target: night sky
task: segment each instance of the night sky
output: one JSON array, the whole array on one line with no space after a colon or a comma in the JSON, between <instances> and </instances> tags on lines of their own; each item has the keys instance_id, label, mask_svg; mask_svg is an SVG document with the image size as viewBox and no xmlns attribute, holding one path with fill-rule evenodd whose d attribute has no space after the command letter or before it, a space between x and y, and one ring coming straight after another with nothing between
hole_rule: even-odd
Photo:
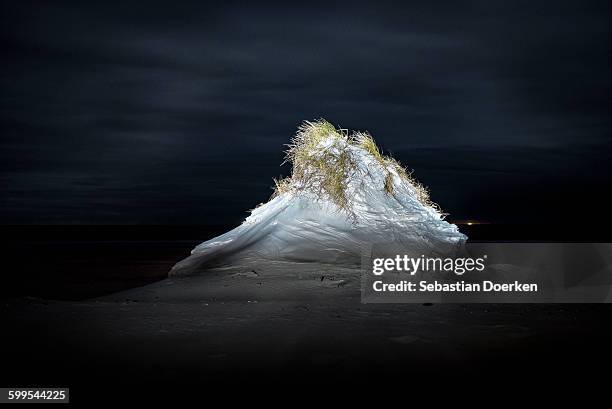
<instances>
[{"instance_id":1,"label":"night sky","mask_svg":"<svg viewBox=\"0 0 612 409\"><path fill-rule=\"evenodd\" d=\"M501 223L579 222L608 217L612 171L612 65L610 50L612 10L608 2L512 1L388 3L383 1L341 4L308 2L300 7L269 3L244 5L219 2L213 7L201 2L73 2L2 1L2 61L0 65L1 181L0 223L118 223L237 224L247 215L246 211L271 196L272 178L288 174L289 168L280 166L284 148L302 120L322 117L345 128L370 131L382 147L414 171L417 178L431 188L433 198L455 220L473 219Z\"/></svg>"}]
</instances>

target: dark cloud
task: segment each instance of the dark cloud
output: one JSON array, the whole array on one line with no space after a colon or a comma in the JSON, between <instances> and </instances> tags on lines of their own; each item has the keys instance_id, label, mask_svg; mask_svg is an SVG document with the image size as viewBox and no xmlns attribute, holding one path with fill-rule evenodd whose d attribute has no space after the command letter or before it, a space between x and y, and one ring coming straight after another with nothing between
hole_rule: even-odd
<instances>
[{"instance_id":1,"label":"dark cloud","mask_svg":"<svg viewBox=\"0 0 612 409\"><path fill-rule=\"evenodd\" d=\"M268 198L271 178L288 169L279 167L283 147L302 120L323 117L346 128L370 130L385 149L416 170L415 174L431 187L435 199L456 218L484 218L496 221L538 220L546 210L552 218L589 210L593 203L610 204L598 196L610 185L611 80L609 6L604 2L511 2L446 2L420 5L311 3L299 7L265 2L254 5L189 3L23 2L2 6L3 63L0 69L2 137L1 145L2 222L218 223L239 221L245 210Z\"/></svg>"}]
</instances>

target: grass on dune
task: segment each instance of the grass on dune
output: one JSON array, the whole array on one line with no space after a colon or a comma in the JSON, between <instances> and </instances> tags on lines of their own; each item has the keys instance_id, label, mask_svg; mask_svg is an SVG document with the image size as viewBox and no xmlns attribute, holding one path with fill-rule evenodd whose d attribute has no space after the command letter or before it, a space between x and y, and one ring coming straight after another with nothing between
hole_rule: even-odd
<instances>
[{"instance_id":1,"label":"grass on dune","mask_svg":"<svg viewBox=\"0 0 612 409\"><path fill-rule=\"evenodd\" d=\"M383 155L372 136L368 133L364 132L355 132L354 139L359 146L367 152L379 162L384 167L386 174L383 187L386 194L393 194L395 189L393 174L392 170L403 180L409 184L413 189L419 202L423 204L434 208L439 211L442 211L437 204L431 200L428 189L414 178L411 172L407 171L405 167L393 157Z\"/></svg>"},{"instance_id":2,"label":"grass on dune","mask_svg":"<svg viewBox=\"0 0 612 409\"><path fill-rule=\"evenodd\" d=\"M396 177L410 185L414 191L418 201L424 205L440 211L439 206L431 200L427 188L420 183L394 158L383 155L372 136L366 132L357 132L350 134L345 130L337 129L324 118L313 122L309 121L303 121L288 147L285 162L291 163L293 168L291 176L287 178L275 179L274 197L293 190L312 189L320 195L329 198L342 210L351 213L350 202L347 191L349 181L357 169L356 161L351 150L355 147L362 149L382 166L386 173L384 182L381 188L387 195L393 195L395 191Z\"/></svg>"}]
</instances>

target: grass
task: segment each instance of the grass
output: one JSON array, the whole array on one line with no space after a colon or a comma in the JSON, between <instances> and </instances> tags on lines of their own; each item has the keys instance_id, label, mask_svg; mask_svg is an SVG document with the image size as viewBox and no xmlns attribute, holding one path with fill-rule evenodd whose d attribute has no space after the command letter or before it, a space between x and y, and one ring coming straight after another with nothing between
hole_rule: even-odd
<instances>
[{"instance_id":1,"label":"grass","mask_svg":"<svg viewBox=\"0 0 612 409\"><path fill-rule=\"evenodd\" d=\"M357 132L353 134L353 139L360 147L366 151L378 161L382 164L384 164L384 157L381 152L372 136L366 132Z\"/></svg>"},{"instance_id":2,"label":"grass","mask_svg":"<svg viewBox=\"0 0 612 409\"><path fill-rule=\"evenodd\" d=\"M387 195L389 195L393 194L394 190L393 178L393 174L391 172L387 171L384 182L384 190Z\"/></svg>"},{"instance_id":3,"label":"grass","mask_svg":"<svg viewBox=\"0 0 612 409\"><path fill-rule=\"evenodd\" d=\"M348 135L338 130L328 122L322 119L315 122L305 121L299 128L297 133L292 140L287 151L286 161L292 163L293 167L291 182L293 186L313 188L320 194L328 196L340 209L350 212L350 204L347 195L347 187L348 179L356 168L354 161L347 147L350 143Z\"/></svg>"},{"instance_id":4,"label":"grass","mask_svg":"<svg viewBox=\"0 0 612 409\"><path fill-rule=\"evenodd\" d=\"M431 200L429 192L429 189L412 176L412 172L408 171L399 161L391 157L385 157L385 161L387 165L387 172L389 168L395 170L399 177L411 186L414 191L418 201L425 206L431 207L433 208L444 216L448 215L443 212L439 205Z\"/></svg>"},{"instance_id":5,"label":"grass","mask_svg":"<svg viewBox=\"0 0 612 409\"><path fill-rule=\"evenodd\" d=\"M330 199L342 210L352 215L350 199L347 192L349 178L352 177L357 168L351 147L357 147L362 149L379 163L387 172L381 189L388 195L393 195L395 191L395 175L412 187L418 201L425 206L432 207L441 213L439 206L431 200L427 188L420 183L394 158L383 155L372 136L366 132L356 132L350 135L347 131L336 128L326 120L322 119L313 122L304 121L291 141L286 152L285 162L291 163L293 168L291 177L275 179L274 197L293 190L308 189L314 189L319 196L324 196Z\"/></svg>"},{"instance_id":6,"label":"grass","mask_svg":"<svg viewBox=\"0 0 612 409\"><path fill-rule=\"evenodd\" d=\"M279 179L274 178L274 192L272 198L288 192L291 190L292 186L292 179L288 177L283 178L283 177L277 178Z\"/></svg>"},{"instance_id":7,"label":"grass","mask_svg":"<svg viewBox=\"0 0 612 409\"><path fill-rule=\"evenodd\" d=\"M393 194L395 190L394 179L392 169L399 177L399 178L407 183L412 187L419 202L426 206L432 207L443 214L438 204L432 201L429 194L429 190L426 187L413 177L411 172L407 171L405 167L393 157L383 155L372 136L368 133L362 132L358 132L354 134L354 139L358 145L378 161L384 168L386 172L383 188L387 195Z\"/></svg>"}]
</instances>

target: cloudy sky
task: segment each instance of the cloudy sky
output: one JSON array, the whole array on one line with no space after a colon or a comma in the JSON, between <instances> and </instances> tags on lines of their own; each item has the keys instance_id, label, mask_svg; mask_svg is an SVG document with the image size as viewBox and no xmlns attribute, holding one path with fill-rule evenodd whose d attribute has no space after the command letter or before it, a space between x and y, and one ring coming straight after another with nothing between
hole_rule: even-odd
<instances>
[{"instance_id":1,"label":"cloudy sky","mask_svg":"<svg viewBox=\"0 0 612 409\"><path fill-rule=\"evenodd\" d=\"M523 1L374 2L341 4L309 2L299 7L273 3L189 2L2 2L1 24L3 57L0 66L0 139L1 223L237 223L246 216L245 211L270 197L272 178L290 171L280 167L284 147L302 120L323 117L342 127L370 131L381 145L410 168L431 189L433 198L455 219L537 223L546 220L574 220L607 213L612 201L605 197L612 181L611 27L612 8L606 2Z\"/></svg>"}]
</instances>

